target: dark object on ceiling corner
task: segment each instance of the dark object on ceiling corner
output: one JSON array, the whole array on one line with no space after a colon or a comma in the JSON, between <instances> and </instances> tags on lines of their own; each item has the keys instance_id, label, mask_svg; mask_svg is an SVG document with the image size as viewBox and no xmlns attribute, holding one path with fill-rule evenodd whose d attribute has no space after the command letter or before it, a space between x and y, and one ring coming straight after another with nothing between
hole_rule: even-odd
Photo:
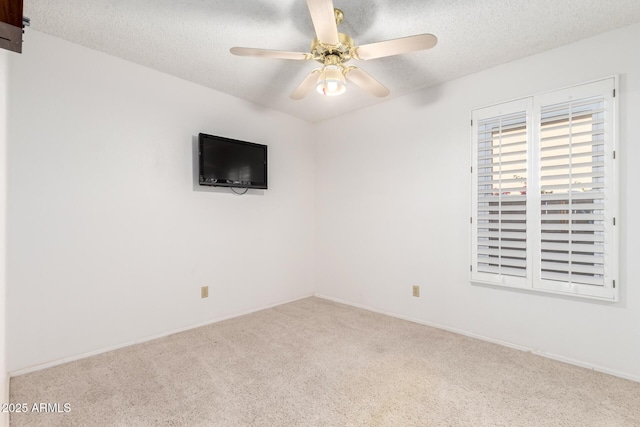
<instances>
[{"instance_id":1,"label":"dark object on ceiling corner","mask_svg":"<svg viewBox=\"0 0 640 427\"><path fill-rule=\"evenodd\" d=\"M23 17L23 0L0 0L0 48L20 53L22 52L22 36L24 27L30 25L30 19Z\"/></svg>"}]
</instances>

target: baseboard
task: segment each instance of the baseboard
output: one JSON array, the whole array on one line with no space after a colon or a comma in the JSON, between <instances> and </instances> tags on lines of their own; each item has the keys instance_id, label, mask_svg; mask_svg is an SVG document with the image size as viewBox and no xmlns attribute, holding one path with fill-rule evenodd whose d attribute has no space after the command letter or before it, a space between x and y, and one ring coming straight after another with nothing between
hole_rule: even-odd
<instances>
[{"instance_id":1,"label":"baseboard","mask_svg":"<svg viewBox=\"0 0 640 427\"><path fill-rule=\"evenodd\" d=\"M240 312L240 313L213 319L203 322L145 337L113 346L102 348L87 352L43 363L12 371L8 373L7 388L10 378L45 369L78 360L130 346L150 341L167 336L216 323L234 318L261 311L314 296L310 293L296 298Z\"/></svg>"},{"instance_id":2,"label":"baseboard","mask_svg":"<svg viewBox=\"0 0 640 427\"><path fill-rule=\"evenodd\" d=\"M539 356L622 378L640 383L640 377L626 373L555 354L540 351L527 347L440 324L426 321L364 305L320 294L315 293L261 307L248 310L232 315L213 319L181 328L168 331L117 345L99 349L27 367L7 373L6 389L6 396L9 396L10 378L93 356L126 347L150 341L170 335L182 332L268 309L304 299L312 296L350 306L424 325L511 348L532 353Z\"/></svg>"},{"instance_id":3,"label":"baseboard","mask_svg":"<svg viewBox=\"0 0 640 427\"><path fill-rule=\"evenodd\" d=\"M544 352L520 345L496 339L482 335L432 322L426 321L395 313L386 311L372 307L316 293L314 296L320 298L346 305L370 311L419 324L432 327L492 343L522 351L529 352L535 355L592 370L636 382L640 382L640 377L638 376L592 364L578 360L550 353Z\"/></svg>"}]
</instances>

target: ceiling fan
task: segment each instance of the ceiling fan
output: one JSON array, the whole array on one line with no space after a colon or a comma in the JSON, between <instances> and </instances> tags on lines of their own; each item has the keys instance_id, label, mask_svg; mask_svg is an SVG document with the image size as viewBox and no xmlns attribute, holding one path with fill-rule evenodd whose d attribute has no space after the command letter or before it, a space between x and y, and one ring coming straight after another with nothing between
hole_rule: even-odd
<instances>
[{"instance_id":1,"label":"ceiling fan","mask_svg":"<svg viewBox=\"0 0 640 427\"><path fill-rule=\"evenodd\" d=\"M328 96L342 95L346 90L346 79L366 90L378 97L388 96L390 90L358 67L345 65L350 59L367 60L396 55L433 48L437 43L437 38L431 34L423 34L357 46L348 35L338 32L337 27L343 20L343 11L333 8L333 0L306 0L309 9L316 35L311 45L310 53L239 47L234 47L229 50L233 55L262 57L293 60L314 60L322 64L322 67L314 69L290 95L291 99L298 100L304 98L314 85L319 93Z\"/></svg>"}]
</instances>

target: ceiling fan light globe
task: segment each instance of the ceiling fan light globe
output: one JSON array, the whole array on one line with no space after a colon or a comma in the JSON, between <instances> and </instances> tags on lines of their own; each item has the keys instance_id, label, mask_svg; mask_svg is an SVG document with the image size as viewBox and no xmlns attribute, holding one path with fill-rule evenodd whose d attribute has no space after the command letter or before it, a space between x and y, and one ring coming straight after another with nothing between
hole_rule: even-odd
<instances>
[{"instance_id":1,"label":"ceiling fan light globe","mask_svg":"<svg viewBox=\"0 0 640 427\"><path fill-rule=\"evenodd\" d=\"M326 66L319 76L316 86L317 93L327 96L337 96L346 93L346 80L339 66Z\"/></svg>"}]
</instances>

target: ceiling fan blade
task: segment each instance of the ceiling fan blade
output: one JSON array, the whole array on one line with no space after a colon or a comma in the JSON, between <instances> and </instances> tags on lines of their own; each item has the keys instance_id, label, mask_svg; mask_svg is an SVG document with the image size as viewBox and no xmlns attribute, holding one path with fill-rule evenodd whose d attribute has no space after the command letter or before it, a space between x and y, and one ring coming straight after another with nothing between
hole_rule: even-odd
<instances>
[{"instance_id":1,"label":"ceiling fan blade","mask_svg":"<svg viewBox=\"0 0 640 427\"><path fill-rule=\"evenodd\" d=\"M381 97L387 96L390 92L388 88L387 88L364 71L354 66L350 66L345 69L344 73L346 78L350 81L373 94L374 96Z\"/></svg>"},{"instance_id":2,"label":"ceiling fan blade","mask_svg":"<svg viewBox=\"0 0 640 427\"><path fill-rule=\"evenodd\" d=\"M318 78L318 74L322 69L315 69L311 71L311 72L302 82L291 94L290 97L295 100L299 100L305 97L311 89L317 82Z\"/></svg>"},{"instance_id":3,"label":"ceiling fan blade","mask_svg":"<svg viewBox=\"0 0 640 427\"><path fill-rule=\"evenodd\" d=\"M306 0L318 40L323 44L336 45L339 43L337 26L336 21L333 4L333 0Z\"/></svg>"},{"instance_id":4,"label":"ceiling fan blade","mask_svg":"<svg viewBox=\"0 0 640 427\"><path fill-rule=\"evenodd\" d=\"M363 45L356 48L355 55L356 59L366 60L396 55L433 48L437 43L437 37L431 34L423 34L413 36L395 39Z\"/></svg>"},{"instance_id":5,"label":"ceiling fan blade","mask_svg":"<svg viewBox=\"0 0 640 427\"><path fill-rule=\"evenodd\" d=\"M251 56L273 58L277 59L300 60L307 60L313 57L308 53L293 52L285 51L262 49L252 48L238 47L234 47L229 50L232 54L240 56Z\"/></svg>"}]
</instances>

